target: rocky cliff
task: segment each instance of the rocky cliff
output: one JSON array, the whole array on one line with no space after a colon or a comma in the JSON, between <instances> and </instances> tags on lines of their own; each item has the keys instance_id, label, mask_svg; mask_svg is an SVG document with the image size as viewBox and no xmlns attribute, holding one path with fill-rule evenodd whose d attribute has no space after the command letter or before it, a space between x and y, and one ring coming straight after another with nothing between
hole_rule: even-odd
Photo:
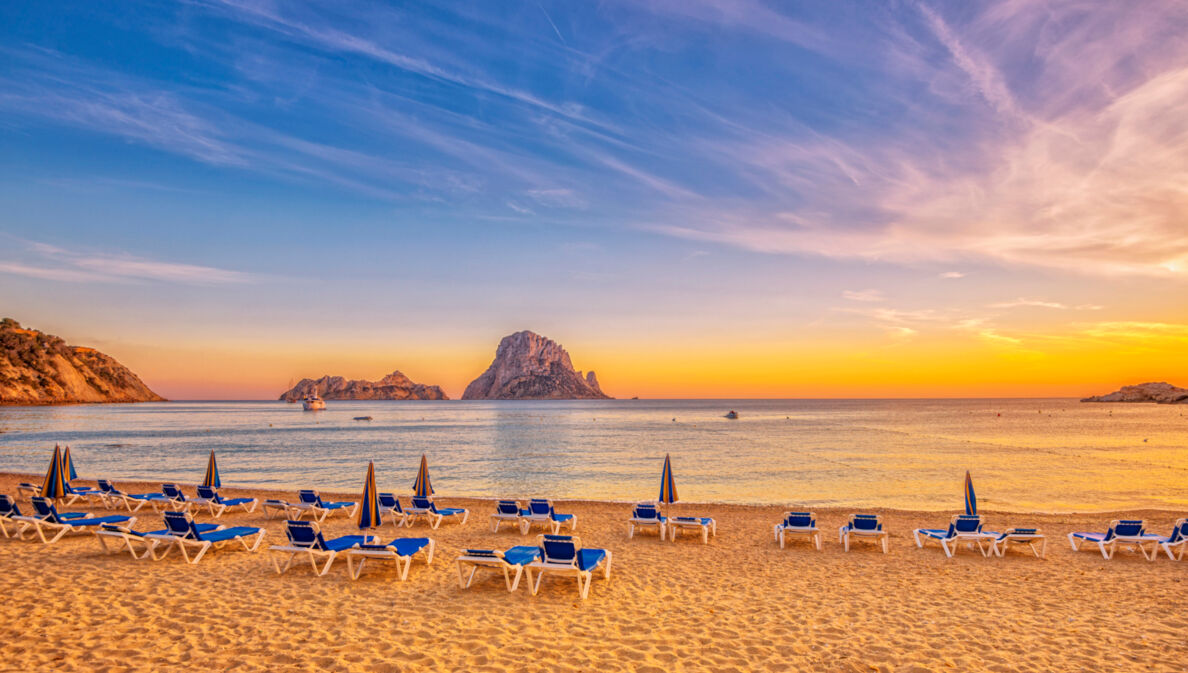
<instances>
[{"instance_id":1,"label":"rocky cliff","mask_svg":"<svg viewBox=\"0 0 1188 673\"><path fill-rule=\"evenodd\" d=\"M13 405L163 401L161 397L149 389L136 375L113 358L91 348L67 345L61 338L35 330L22 328L14 319L0 320L0 404Z\"/></svg>"},{"instance_id":2,"label":"rocky cliff","mask_svg":"<svg viewBox=\"0 0 1188 673\"><path fill-rule=\"evenodd\" d=\"M1134 403L1151 402L1163 404L1188 404L1188 389L1180 388L1164 382L1149 382L1131 386L1126 386L1110 394L1085 398L1081 402L1111 402Z\"/></svg>"},{"instance_id":3,"label":"rocky cliff","mask_svg":"<svg viewBox=\"0 0 1188 673\"><path fill-rule=\"evenodd\" d=\"M415 383L399 371L395 371L378 381L348 380L340 376L324 376L319 379L304 379L291 389L282 394L279 399L283 401L298 401L307 395L316 391L323 399L330 400L444 400L449 399L440 387Z\"/></svg>"},{"instance_id":4,"label":"rocky cliff","mask_svg":"<svg viewBox=\"0 0 1188 673\"><path fill-rule=\"evenodd\" d=\"M582 372L576 371L566 350L554 341L529 331L522 331L503 338L498 346L494 361L486 371L467 386L461 399L612 399L602 392L593 370L583 377Z\"/></svg>"}]
</instances>

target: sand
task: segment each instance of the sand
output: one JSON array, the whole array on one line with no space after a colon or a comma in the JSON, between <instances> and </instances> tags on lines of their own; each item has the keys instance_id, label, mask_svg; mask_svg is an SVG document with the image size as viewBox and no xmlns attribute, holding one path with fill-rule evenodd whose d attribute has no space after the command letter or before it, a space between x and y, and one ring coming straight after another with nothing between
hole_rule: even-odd
<instances>
[{"instance_id":1,"label":"sand","mask_svg":"<svg viewBox=\"0 0 1188 673\"><path fill-rule=\"evenodd\" d=\"M692 535L661 543L653 532L627 540L628 504L566 501L558 510L576 513L582 544L613 551L612 579L595 579L588 601L580 601L572 580L546 579L539 595L506 592L501 575L481 575L469 590L460 590L453 560L464 547L505 548L533 540L505 527L496 535L489 530L491 502L438 495L442 504L472 509L467 525L379 530L382 537L430 535L438 544L433 565L415 564L406 583L388 569L369 568L358 582L349 580L344 562L319 579L305 566L277 576L265 552L214 551L197 566L184 565L174 554L159 563L103 554L94 536L67 537L55 545L0 539L0 567L5 599L0 610L0 670L57 671L159 671L193 669L225 671L948 671L1183 671L1188 653L1188 614L1183 601L1188 564L1120 552L1111 562L1094 552L1073 553L1064 537L1071 530L1102 530L1112 518L1143 518L1161 534L1182 513L1147 511L1065 515L984 514L989 527L1037 524L1049 537L1047 560L1012 554L1002 560L965 552L950 560L935 546L917 550L909 535L915 527L937 527L948 521L945 514L881 511L892 534L889 555L866 546L844 554L835 534L849 511L817 510L819 523L826 532L823 552L798 542L781 551L771 532L784 507L681 504L677 513L710 515L718 520L718 535L706 546ZM285 540L279 520L267 521L259 511L224 515L219 523L267 527L272 544ZM355 532L352 521L336 515L324 525L330 536ZM294 493L224 489L225 494L296 498ZM160 516L142 509L137 529L159 529ZM0 474L0 493L15 494L16 476ZM120 483L131 492L157 490L150 484Z\"/></svg>"}]
</instances>

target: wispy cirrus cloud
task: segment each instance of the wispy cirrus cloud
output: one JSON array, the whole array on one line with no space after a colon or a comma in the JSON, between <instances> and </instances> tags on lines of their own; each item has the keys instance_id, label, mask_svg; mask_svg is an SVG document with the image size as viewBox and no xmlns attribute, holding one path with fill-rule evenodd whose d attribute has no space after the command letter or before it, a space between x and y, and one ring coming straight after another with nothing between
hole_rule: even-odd
<instances>
[{"instance_id":1,"label":"wispy cirrus cloud","mask_svg":"<svg viewBox=\"0 0 1188 673\"><path fill-rule=\"evenodd\" d=\"M203 286L250 283L260 280L260 276L250 273L203 265L155 260L127 254L111 254L74 251L41 242L19 240L7 237L24 246L24 260L0 260L0 273L64 282L159 282Z\"/></svg>"}]
</instances>

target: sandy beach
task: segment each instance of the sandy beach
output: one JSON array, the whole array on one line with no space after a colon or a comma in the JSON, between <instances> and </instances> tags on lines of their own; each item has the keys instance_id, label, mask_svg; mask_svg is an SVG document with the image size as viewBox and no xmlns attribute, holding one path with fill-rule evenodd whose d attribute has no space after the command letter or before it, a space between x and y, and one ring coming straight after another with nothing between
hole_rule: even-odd
<instances>
[{"instance_id":1,"label":"sandy beach","mask_svg":"<svg viewBox=\"0 0 1188 673\"><path fill-rule=\"evenodd\" d=\"M53 545L0 539L0 574L6 579L0 638L5 644L1 670L74 671L154 671L198 668L223 671L332 670L365 671L787 671L1020 671L1183 670L1188 619L1180 598L1188 564L1120 552L1109 562L1095 552L1072 553L1064 536L1072 530L1103 530L1112 518L1142 518L1162 534L1181 513L1156 510L1063 515L984 514L989 528L1035 524L1049 536L1047 560L1015 553L999 560L964 551L950 560L936 546L916 549L910 530L943 525L947 514L880 510L892 535L889 555L865 545L845 554L835 535L849 511L817 510L826 543L822 552L798 542L781 551L771 532L784 507L678 504L677 513L714 516L719 532L707 546L690 534L672 544L649 533L627 540L628 504L565 501L557 510L576 513L583 545L610 549L614 556L611 581L595 580L588 601L580 601L572 581L549 578L535 598L523 586L509 595L499 575L481 575L469 590L460 590L453 559L466 547L505 549L534 539L510 528L490 532L491 501L438 496L442 504L471 508L469 524L379 530L382 537L429 535L438 545L432 566L417 562L404 583L390 569L372 568L351 582L344 562L319 579L305 566L277 576L265 552L214 551L197 566L185 565L174 554L159 563L103 554L94 535L68 537ZM284 541L281 523L258 512L223 515L219 523L266 527L270 544ZM350 519L335 515L323 526L328 536L357 532ZM226 489L224 494L295 499L296 493ZM160 514L139 511L139 530L160 529ZM16 494L16 483L30 477L0 474L0 493ZM160 485L126 482L128 492L156 491ZM357 493L323 494L353 501Z\"/></svg>"}]
</instances>

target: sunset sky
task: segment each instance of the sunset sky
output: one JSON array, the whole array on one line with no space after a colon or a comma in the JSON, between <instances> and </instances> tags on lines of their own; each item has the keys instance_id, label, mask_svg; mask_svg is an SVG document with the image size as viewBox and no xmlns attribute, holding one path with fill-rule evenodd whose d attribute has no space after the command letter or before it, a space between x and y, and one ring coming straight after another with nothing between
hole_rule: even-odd
<instances>
[{"instance_id":1,"label":"sunset sky","mask_svg":"<svg viewBox=\"0 0 1188 673\"><path fill-rule=\"evenodd\" d=\"M565 345L579 370L595 369L607 393L621 397L790 397L1081 396L1151 379L1188 384L1188 3L1017 2L971 3L774 2L689 0L574 2L313 3L195 0L173 3L0 3L0 314L120 358L158 392L173 399L275 399L292 379L332 374L375 379L397 368L456 397L488 364L502 335L530 328Z\"/></svg>"}]
</instances>

